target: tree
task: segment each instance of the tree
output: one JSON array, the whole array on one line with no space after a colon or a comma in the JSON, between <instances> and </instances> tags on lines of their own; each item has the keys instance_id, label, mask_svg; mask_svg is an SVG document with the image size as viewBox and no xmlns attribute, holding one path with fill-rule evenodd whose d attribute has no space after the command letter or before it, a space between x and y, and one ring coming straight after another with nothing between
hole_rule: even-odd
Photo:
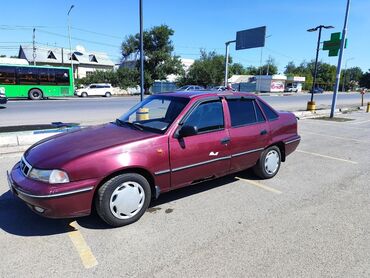
<instances>
[{"instance_id":1,"label":"tree","mask_svg":"<svg viewBox=\"0 0 370 278\"><path fill-rule=\"evenodd\" d=\"M359 83L361 87L369 88L370 90L370 70L369 68L368 72L364 73L360 79L360 82Z\"/></svg>"},{"instance_id":2,"label":"tree","mask_svg":"<svg viewBox=\"0 0 370 278\"><path fill-rule=\"evenodd\" d=\"M178 85L181 86L187 84L191 84L200 85L205 87L210 86L214 86L218 85L223 84L224 78L224 64L225 56L217 54L215 51L207 53L203 50L201 50L200 58L193 63L190 67L188 73L181 76L177 81ZM229 63L232 63L231 58Z\"/></svg>"},{"instance_id":3,"label":"tree","mask_svg":"<svg viewBox=\"0 0 370 278\"><path fill-rule=\"evenodd\" d=\"M5 58L6 56L7 55L1 54L0 53L0 58Z\"/></svg>"},{"instance_id":4,"label":"tree","mask_svg":"<svg viewBox=\"0 0 370 278\"><path fill-rule=\"evenodd\" d=\"M136 69L121 68L116 71L104 71L98 70L92 73L84 78L78 80L78 84L104 83L110 83L114 87L119 87L123 89L127 89L129 87L137 87L137 79L139 74Z\"/></svg>"},{"instance_id":5,"label":"tree","mask_svg":"<svg viewBox=\"0 0 370 278\"><path fill-rule=\"evenodd\" d=\"M358 88L359 82L360 80L363 75L363 71L358 67L351 67L353 68L346 69L341 72L341 81L340 88L343 88L343 83L345 86L345 90L355 90L357 86Z\"/></svg>"},{"instance_id":6,"label":"tree","mask_svg":"<svg viewBox=\"0 0 370 278\"><path fill-rule=\"evenodd\" d=\"M248 74L248 70L241 64L239 63L236 63L232 64L229 68L229 74L230 76L235 75L246 75Z\"/></svg>"},{"instance_id":7,"label":"tree","mask_svg":"<svg viewBox=\"0 0 370 278\"><path fill-rule=\"evenodd\" d=\"M144 31L143 35L144 51L145 58L144 65L144 71L145 77L144 84L145 92L148 93L150 88L155 80L164 80L169 74L182 74L184 70L181 61L178 56L173 56L172 54L174 47L170 37L174 35L174 31L166 25L161 25L152 28L148 31ZM126 38L121 47L123 59L124 60L133 55L139 53L139 44L140 40L139 33L135 35L131 35ZM136 62L136 67L139 72L139 61ZM139 74L137 77L137 85L139 82Z\"/></svg>"}]
</instances>

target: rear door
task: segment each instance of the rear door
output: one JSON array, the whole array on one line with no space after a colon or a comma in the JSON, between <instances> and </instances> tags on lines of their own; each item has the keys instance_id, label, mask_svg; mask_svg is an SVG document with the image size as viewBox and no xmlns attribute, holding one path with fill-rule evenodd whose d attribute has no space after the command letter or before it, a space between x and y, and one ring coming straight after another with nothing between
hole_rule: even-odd
<instances>
[{"instance_id":1,"label":"rear door","mask_svg":"<svg viewBox=\"0 0 370 278\"><path fill-rule=\"evenodd\" d=\"M227 105L230 115L231 125L229 131L231 142L230 140L231 156L231 171L237 171L246 169L256 164L268 141L270 130L269 125L254 98L244 97L231 97L227 99Z\"/></svg>"},{"instance_id":2,"label":"rear door","mask_svg":"<svg viewBox=\"0 0 370 278\"><path fill-rule=\"evenodd\" d=\"M176 138L172 135L169 140L171 170L171 183L173 187L180 187L208 179L224 175L229 172L230 166L230 159L229 136L228 132L225 126L224 112L223 105L220 98L203 101L195 104L180 123L179 127L187 125L196 126L198 130L198 134L182 138Z\"/></svg>"}]
</instances>

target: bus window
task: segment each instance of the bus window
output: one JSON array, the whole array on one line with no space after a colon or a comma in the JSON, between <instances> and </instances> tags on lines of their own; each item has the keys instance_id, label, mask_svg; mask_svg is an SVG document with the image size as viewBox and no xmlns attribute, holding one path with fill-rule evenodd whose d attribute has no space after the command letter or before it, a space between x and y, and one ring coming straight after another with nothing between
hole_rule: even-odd
<instances>
[{"instance_id":1,"label":"bus window","mask_svg":"<svg viewBox=\"0 0 370 278\"><path fill-rule=\"evenodd\" d=\"M69 75L69 71L66 69L55 69L55 79L57 84L60 85L69 86L70 84Z\"/></svg>"},{"instance_id":2,"label":"bus window","mask_svg":"<svg viewBox=\"0 0 370 278\"><path fill-rule=\"evenodd\" d=\"M42 68L40 68L39 71L39 75L40 85L56 85L55 80L55 76L54 69Z\"/></svg>"},{"instance_id":3,"label":"bus window","mask_svg":"<svg viewBox=\"0 0 370 278\"><path fill-rule=\"evenodd\" d=\"M20 85L32 85L37 84L39 83L38 78L38 69L36 68L19 67L18 70L18 80Z\"/></svg>"},{"instance_id":4,"label":"bus window","mask_svg":"<svg viewBox=\"0 0 370 278\"><path fill-rule=\"evenodd\" d=\"M0 84L15 84L15 68L12 67L0 66Z\"/></svg>"}]
</instances>

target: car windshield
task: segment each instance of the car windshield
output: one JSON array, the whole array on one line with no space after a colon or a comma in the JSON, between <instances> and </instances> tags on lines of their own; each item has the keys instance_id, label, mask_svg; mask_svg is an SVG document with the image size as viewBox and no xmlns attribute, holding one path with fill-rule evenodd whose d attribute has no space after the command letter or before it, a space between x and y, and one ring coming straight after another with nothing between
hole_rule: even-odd
<instances>
[{"instance_id":1,"label":"car windshield","mask_svg":"<svg viewBox=\"0 0 370 278\"><path fill-rule=\"evenodd\" d=\"M177 97L161 96L151 96L146 99L132 108L128 112L117 119L116 122L117 125L127 125L136 129L145 131L149 131L159 133L164 133L185 107L190 100L186 98Z\"/></svg>"}]
</instances>

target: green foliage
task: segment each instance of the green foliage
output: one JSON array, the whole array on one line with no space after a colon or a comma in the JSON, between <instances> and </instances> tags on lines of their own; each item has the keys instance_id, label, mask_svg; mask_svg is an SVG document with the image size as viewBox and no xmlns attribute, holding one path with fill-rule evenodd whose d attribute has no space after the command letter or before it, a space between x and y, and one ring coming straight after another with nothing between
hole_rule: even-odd
<instances>
[{"instance_id":1,"label":"green foliage","mask_svg":"<svg viewBox=\"0 0 370 278\"><path fill-rule=\"evenodd\" d=\"M229 76L236 75L246 75L248 74L248 70L241 64L239 63L235 63L231 65L230 64L229 71Z\"/></svg>"},{"instance_id":2,"label":"green foliage","mask_svg":"<svg viewBox=\"0 0 370 278\"><path fill-rule=\"evenodd\" d=\"M119 87L123 89L127 89L129 87L133 87L137 86L136 80L139 72L135 69L120 68L119 70L115 71L96 71L84 78L77 80L76 84L80 85L83 84L85 85L93 83L109 83L115 87Z\"/></svg>"},{"instance_id":3,"label":"green foliage","mask_svg":"<svg viewBox=\"0 0 370 278\"><path fill-rule=\"evenodd\" d=\"M306 81L304 84L303 89L308 90L312 88L313 79L315 62L313 59L311 62L307 62L303 61L299 66L295 66L294 62L289 62L285 69L284 73L287 75L296 76L302 76L306 77ZM316 84L321 87L325 90L333 90L334 82L335 84L336 67L332 65L326 63L318 62Z\"/></svg>"},{"instance_id":4,"label":"green foliage","mask_svg":"<svg viewBox=\"0 0 370 278\"><path fill-rule=\"evenodd\" d=\"M359 81L361 87L364 87L370 89L370 70L369 68L368 72L364 73L360 79L360 83Z\"/></svg>"},{"instance_id":5,"label":"green foliage","mask_svg":"<svg viewBox=\"0 0 370 278\"><path fill-rule=\"evenodd\" d=\"M169 74L183 74L184 70L181 61L178 56L173 56L172 54L174 47L170 37L174 35L174 31L166 25L160 25L143 32L144 52L145 57L144 66L144 74L145 78L144 83L145 91L148 92L155 80L164 80ZM139 53L139 45L140 39L139 34L127 36L121 47L123 60L131 56ZM140 76L137 74L136 79L137 84L139 84ZM137 71L139 71L139 60L136 64Z\"/></svg>"},{"instance_id":6,"label":"green foliage","mask_svg":"<svg viewBox=\"0 0 370 278\"><path fill-rule=\"evenodd\" d=\"M189 69L188 73L183 75L177 80L177 84L180 86L188 84L200 85L205 87L210 86L216 86L222 84L224 80L224 64L225 56L217 54L215 51L207 53L203 50L201 50L201 57L193 63Z\"/></svg>"},{"instance_id":7,"label":"green foliage","mask_svg":"<svg viewBox=\"0 0 370 278\"><path fill-rule=\"evenodd\" d=\"M358 87L359 83L360 80L364 73L363 72L360 67L351 67L353 68L346 69L341 71L341 81L340 88L343 88L343 82L345 86L344 87L345 91L350 90L354 90Z\"/></svg>"}]
</instances>

